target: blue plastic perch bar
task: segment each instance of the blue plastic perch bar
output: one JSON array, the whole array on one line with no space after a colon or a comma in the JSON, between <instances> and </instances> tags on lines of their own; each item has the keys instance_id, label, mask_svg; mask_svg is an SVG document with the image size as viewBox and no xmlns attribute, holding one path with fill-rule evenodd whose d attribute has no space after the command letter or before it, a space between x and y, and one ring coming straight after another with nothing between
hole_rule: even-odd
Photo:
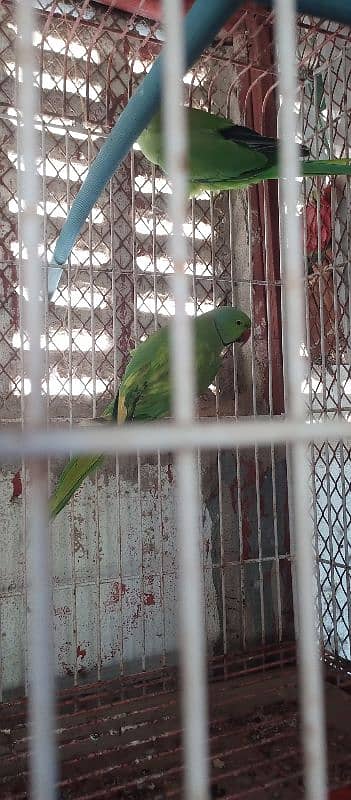
<instances>
[{"instance_id":1,"label":"blue plastic perch bar","mask_svg":"<svg viewBox=\"0 0 351 800\"><path fill-rule=\"evenodd\" d=\"M158 108L161 101L163 58L161 53L122 113L93 163L86 179L73 203L56 244L53 260L48 272L48 295L50 300L57 288L62 272L62 266L66 263L78 235L94 204L107 182L112 176ZM242 0L196 0L185 19L185 33L186 65L187 69L197 60L205 48L210 44L220 28L241 4ZM351 22L351 0L298 0L298 11L305 13L335 20L346 24ZM273 3L269 0L258 0L264 5L270 7Z\"/></svg>"},{"instance_id":2,"label":"blue plastic perch bar","mask_svg":"<svg viewBox=\"0 0 351 800\"><path fill-rule=\"evenodd\" d=\"M97 156L72 206L56 243L53 260L48 272L48 295L50 300L57 287L62 273L62 266L66 263L76 239L95 202L103 189L129 151L160 105L161 99L163 60L162 53L154 63L151 70L145 77L119 118ZM210 44L220 28L242 0L196 0L186 17L185 25L186 65L188 69L199 57L205 48Z\"/></svg>"}]
</instances>

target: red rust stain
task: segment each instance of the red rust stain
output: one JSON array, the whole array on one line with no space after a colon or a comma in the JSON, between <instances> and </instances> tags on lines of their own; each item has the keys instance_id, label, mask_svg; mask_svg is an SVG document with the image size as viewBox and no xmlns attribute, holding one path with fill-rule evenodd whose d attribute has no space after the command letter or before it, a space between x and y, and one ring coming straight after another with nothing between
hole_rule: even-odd
<instances>
[{"instance_id":1,"label":"red rust stain","mask_svg":"<svg viewBox=\"0 0 351 800\"><path fill-rule=\"evenodd\" d=\"M13 501L17 498L21 496L23 490L20 472L19 470L13 477L12 480L13 491L11 499L11 501Z\"/></svg>"},{"instance_id":2,"label":"red rust stain","mask_svg":"<svg viewBox=\"0 0 351 800\"><path fill-rule=\"evenodd\" d=\"M105 611L113 611L115 607L128 590L124 583L120 583L117 581L112 584L111 591L109 598L104 602Z\"/></svg>"},{"instance_id":3,"label":"red rust stain","mask_svg":"<svg viewBox=\"0 0 351 800\"><path fill-rule=\"evenodd\" d=\"M110 600L114 603L118 603L123 596L125 595L126 591L127 591L126 586L124 583L119 584L119 582L115 582L112 586Z\"/></svg>"},{"instance_id":4,"label":"red rust stain","mask_svg":"<svg viewBox=\"0 0 351 800\"><path fill-rule=\"evenodd\" d=\"M154 594L150 592L151 593L144 593L144 605L146 606L150 606L155 605L155 598Z\"/></svg>"},{"instance_id":5,"label":"red rust stain","mask_svg":"<svg viewBox=\"0 0 351 800\"><path fill-rule=\"evenodd\" d=\"M77 649L77 658L81 658L83 659L86 655L86 649L82 648L81 648L80 644L78 644Z\"/></svg>"}]
</instances>

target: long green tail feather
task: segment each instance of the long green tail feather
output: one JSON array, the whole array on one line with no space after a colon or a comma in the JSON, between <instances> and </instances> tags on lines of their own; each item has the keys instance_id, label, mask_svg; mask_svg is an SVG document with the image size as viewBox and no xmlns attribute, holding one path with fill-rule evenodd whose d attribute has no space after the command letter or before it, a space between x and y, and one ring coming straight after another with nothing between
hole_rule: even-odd
<instances>
[{"instance_id":1,"label":"long green tail feather","mask_svg":"<svg viewBox=\"0 0 351 800\"><path fill-rule=\"evenodd\" d=\"M49 510L50 518L54 519L57 515L65 506L80 486L87 475L97 468L103 462L104 458L102 455L98 456L88 456L76 457L70 460L62 472L57 486L49 501Z\"/></svg>"},{"instance_id":2,"label":"long green tail feather","mask_svg":"<svg viewBox=\"0 0 351 800\"><path fill-rule=\"evenodd\" d=\"M87 455L85 456L76 456L69 461L61 473L58 484L54 492L49 501L49 510L50 518L54 519L65 506L84 480L86 476L92 472L104 462L104 455ZM102 412L102 418L106 418L106 422L112 419L116 401L114 399Z\"/></svg>"},{"instance_id":3,"label":"long green tail feather","mask_svg":"<svg viewBox=\"0 0 351 800\"><path fill-rule=\"evenodd\" d=\"M303 176L313 176L318 175L322 176L331 175L351 175L351 159L342 158L344 159L307 160L303 161Z\"/></svg>"},{"instance_id":4,"label":"long green tail feather","mask_svg":"<svg viewBox=\"0 0 351 800\"><path fill-rule=\"evenodd\" d=\"M274 165L265 170L261 170L255 175L245 178L243 176L239 179L231 179L211 182L207 181L192 181L189 185L189 196L194 197L204 191L210 191L214 192L235 189L242 189L246 188L250 185L254 185L260 183L264 180L276 180L279 176L278 167ZM351 159L345 159L305 160L300 162L301 166L299 177L341 175L351 175Z\"/></svg>"}]
</instances>

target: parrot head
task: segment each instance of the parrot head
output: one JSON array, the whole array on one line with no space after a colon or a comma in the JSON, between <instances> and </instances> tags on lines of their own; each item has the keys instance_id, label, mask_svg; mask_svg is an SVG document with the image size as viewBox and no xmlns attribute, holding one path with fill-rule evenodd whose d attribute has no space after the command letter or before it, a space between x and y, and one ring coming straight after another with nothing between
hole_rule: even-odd
<instances>
[{"instance_id":1,"label":"parrot head","mask_svg":"<svg viewBox=\"0 0 351 800\"><path fill-rule=\"evenodd\" d=\"M251 331L251 322L249 317L239 309L228 307L221 307L214 310L214 323L218 334L224 346L226 346L234 342L244 343L248 341Z\"/></svg>"}]
</instances>

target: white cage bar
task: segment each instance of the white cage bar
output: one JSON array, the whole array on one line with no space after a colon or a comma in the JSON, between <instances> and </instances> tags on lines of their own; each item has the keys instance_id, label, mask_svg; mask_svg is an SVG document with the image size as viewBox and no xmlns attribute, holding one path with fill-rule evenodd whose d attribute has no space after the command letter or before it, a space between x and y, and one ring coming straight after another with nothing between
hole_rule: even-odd
<instances>
[{"instance_id":1,"label":"white cage bar","mask_svg":"<svg viewBox=\"0 0 351 800\"><path fill-rule=\"evenodd\" d=\"M198 493L197 458L195 450L179 450L176 457L177 484L177 526L179 542L179 637L182 671L182 710L184 730L184 795L187 800L208 799L207 690L205 656L206 651L203 606L203 592L199 538L199 497ZM170 254L174 262L174 283L175 315L171 333L172 391L175 420L191 426L194 421L195 377L194 343L191 318L185 313L188 293L188 277L185 272L187 249L183 228L186 214L187 168L187 133L185 119L183 90L184 58L183 29L181 3L170 0L164 0L165 56L163 86L165 152L172 189L169 201L170 218L173 223Z\"/></svg>"},{"instance_id":2,"label":"white cage bar","mask_svg":"<svg viewBox=\"0 0 351 800\"><path fill-rule=\"evenodd\" d=\"M52 594L49 559L47 496L47 471L45 461L29 457L28 462L31 481L27 506L28 522L26 549L28 592L28 630L30 723L32 739L31 766L31 796L37 800L51 800L55 797L56 769L56 759L54 737L54 675L52 657ZM36 168L37 156L37 139L35 129L35 120L37 113L38 90L35 84L33 41L35 17L32 2L17 3L17 41L19 88L18 92L19 162L23 161L23 173L19 172L19 207L21 236L28 253L23 283L28 289L28 301L25 307L24 319L28 333L30 388L25 419L26 427L33 432L45 426L46 419L42 394L43 358L41 348L41 339L43 328L43 272L39 257L40 232L37 213L39 198L39 182Z\"/></svg>"},{"instance_id":3,"label":"white cage bar","mask_svg":"<svg viewBox=\"0 0 351 800\"><path fill-rule=\"evenodd\" d=\"M293 420L304 422L306 413L304 399L301 390L304 375L301 354L301 346L305 339L304 315L304 277L299 222L296 212L299 196L296 178L298 171L298 147L295 142L296 128L295 99L297 95L296 66L296 3L292 0L276 0L276 33L279 70L279 85L282 103L281 114L281 193L282 269L284 290L283 307L286 313L285 322L284 358L288 385L287 392L288 415ZM302 444L293 442L291 457L292 528L296 563L297 589L299 666L300 674L300 702L302 714L302 732L305 764L306 796L308 800L327 800L326 749L323 686L316 614L315 565L309 482L310 469L307 448Z\"/></svg>"}]
</instances>

